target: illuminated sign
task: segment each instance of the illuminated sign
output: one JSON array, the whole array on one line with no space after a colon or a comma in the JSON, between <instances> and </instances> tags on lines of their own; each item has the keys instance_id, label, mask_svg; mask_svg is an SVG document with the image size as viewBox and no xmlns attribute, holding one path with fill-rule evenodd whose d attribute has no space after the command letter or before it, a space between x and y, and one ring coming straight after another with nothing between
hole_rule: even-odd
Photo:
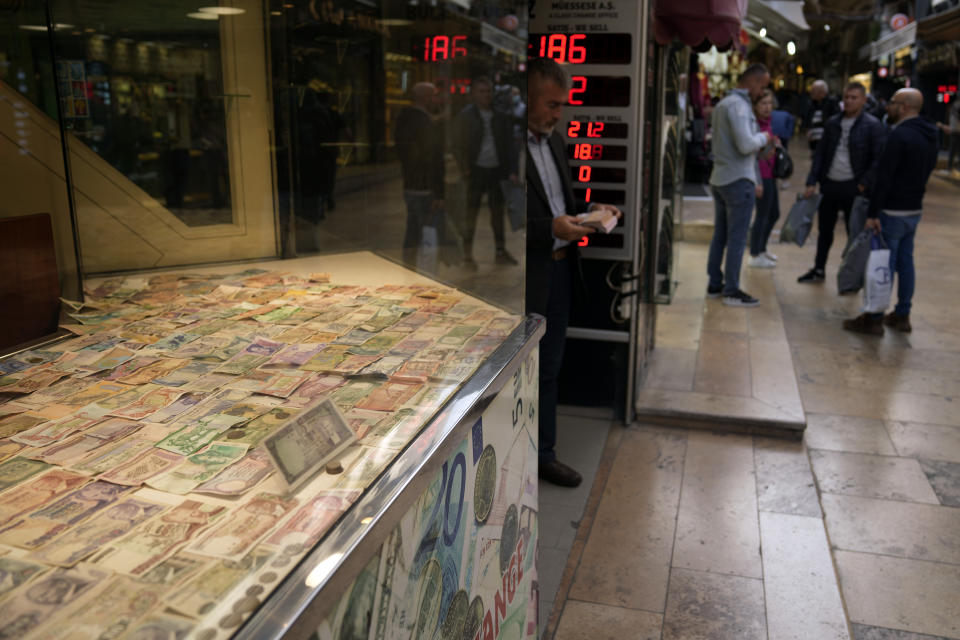
<instances>
[{"instance_id":1,"label":"illuminated sign","mask_svg":"<svg viewBox=\"0 0 960 640\"><path fill-rule=\"evenodd\" d=\"M528 46L528 57L552 58L561 63L576 64L629 64L632 60L632 36L628 33L552 33L550 34L530 34Z\"/></svg>"},{"instance_id":2,"label":"illuminated sign","mask_svg":"<svg viewBox=\"0 0 960 640\"><path fill-rule=\"evenodd\" d=\"M568 159L575 160L594 160L627 161L627 146L623 145L608 145L592 143L575 143L567 145L567 153Z\"/></svg>"},{"instance_id":3,"label":"illuminated sign","mask_svg":"<svg viewBox=\"0 0 960 640\"><path fill-rule=\"evenodd\" d=\"M574 75L571 79L571 86L568 97L568 105L575 106L630 107L630 78L626 76L588 76Z\"/></svg>"},{"instance_id":4,"label":"illuminated sign","mask_svg":"<svg viewBox=\"0 0 960 640\"><path fill-rule=\"evenodd\" d=\"M424 37L422 48L422 53L419 57L424 61L441 61L467 57L466 41L467 35L434 35Z\"/></svg>"},{"instance_id":5,"label":"illuminated sign","mask_svg":"<svg viewBox=\"0 0 960 640\"><path fill-rule=\"evenodd\" d=\"M572 138L584 137L593 138L617 138L622 139L627 137L628 133L628 125L624 123L600 122L573 120L568 122L567 131L567 137Z\"/></svg>"}]
</instances>

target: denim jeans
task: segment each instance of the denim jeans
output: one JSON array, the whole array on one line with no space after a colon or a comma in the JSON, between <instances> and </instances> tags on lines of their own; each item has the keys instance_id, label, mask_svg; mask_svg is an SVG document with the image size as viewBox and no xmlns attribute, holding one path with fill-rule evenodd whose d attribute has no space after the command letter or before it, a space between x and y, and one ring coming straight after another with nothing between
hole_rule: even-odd
<instances>
[{"instance_id":1,"label":"denim jeans","mask_svg":"<svg viewBox=\"0 0 960 640\"><path fill-rule=\"evenodd\" d=\"M767 243L776 222L780 218L779 195L776 179L772 178L763 178L763 194L756 204L756 213L750 235L750 256L758 256L767 250Z\"/></svg>"},{"instance_id":2,"label":"denim jeans","mask_svg":"<svg viewBox=\"0 0 960 640\"><path fill-rule=\"evenodd\" d=\"M425 194L405 192L404 196L407 207L407 220L403 243L403 260L407 265L417 265L418 252L423 238L423 228L429 226L436 227L439 245L444 243L444 216L442 211L434 211L432 207L435 196L429 193Z\"/></svg>"},{"instance_id":3,"label":"denim jeans","mask_svg":"<svg viewBox=\"0 0 960 640\"><path fill-rule=\"evenodd\" d=\"M715 228L708 255L707 271L710 287L715 288L723 284L723 295L730 295L739 290L739 280L743 254L745 249L750 222L756 199L754 183L747 179L741 179L727 185L711 187L715 206ZM721 268L726 250L725 269Z\"/></svg>"},{"instance_id":4,"label":"denim jeans","mask_svg":"<svg viewBox=\"0 0 960 640\"><path fill-rule=\"evenodd\" d=\"M894 312L903 316L909 315L916 282L913 255L915 233L921 217L920 215L902 217L890 216L882 212L879 216L882 230L882 236L890 251L890 269L897 274L897 295L898 299Z\"/></svg>"}]
</instances>

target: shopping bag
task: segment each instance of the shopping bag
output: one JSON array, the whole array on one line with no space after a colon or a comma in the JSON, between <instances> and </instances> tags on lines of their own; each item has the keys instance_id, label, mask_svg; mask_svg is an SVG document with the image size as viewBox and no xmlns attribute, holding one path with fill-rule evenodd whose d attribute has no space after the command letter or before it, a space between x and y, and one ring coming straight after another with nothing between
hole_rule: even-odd
<instances>
[{"instance_id":1,"label":"shopping bag","mask_svg":"<svg viewBox=\"0 0 960 640\"><path fill-rule=\"evenodd\" d=\"M844 251L844 255L849 250L855 238L864 230L867 219L867 215L869 208L869 199L863 196L855 196L851 209L848 215L848 239Z\"/></svg>"},{"instance_id":2,"label":"shopping bag","mask_svg":"<svg viewBox=\"0 0 960 640\"><path fill-rule=\"evenodd\" d=\"M867 265L871 251L871 241L873 234L871 230L864 230L854 236L847 250L844 254L837 275L837 287L840 294L854 293L862 288Z\"/></svg>"},{"instance_id":3,"label":"shopping bag","mask_svg":"<svg viewBox=\"0 0 960 640\"><path fill-rule=\"evenodd\" d=\"M871 241L871 249L865 274L862 311L866 313L883 313L888 307L891 299L893 278L890 268L890 253L879 234L872 234Z\"/></svg>"},{"instance_id":4,"label":"shopping bag","mask_svg":"<svg viewBox=\"0 0 960 640\"><path fill-rule=\"evenodd\" d=\"M508 180L501 180L500 185L503 196L508 217L512 231L517 231L525 225L525 184Z\"/></svg>"},{"instance_id":5,"label":"shopping bag","mask_svg":"<svg viewBox=\"0 0 960 640\"><path fill-rule=\"evenodd\" d=\"M796 201L792 207L780 231L780 243L794 243L802 248L811 230L813 219L822 198L822 194L816 194L808 198L804 198L798 194Z\"/></svg>"}]
</instances>

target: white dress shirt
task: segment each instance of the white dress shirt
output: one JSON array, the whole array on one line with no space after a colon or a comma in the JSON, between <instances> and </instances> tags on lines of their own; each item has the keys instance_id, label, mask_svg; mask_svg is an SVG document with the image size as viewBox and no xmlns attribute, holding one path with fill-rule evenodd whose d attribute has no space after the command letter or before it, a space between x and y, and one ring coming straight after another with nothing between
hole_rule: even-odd
<instances>
[{"instance_id":1,"label":"white dress shirt","mask_svg":"<svg viewBox=\"0 0 960 640\"><path fill-rule=\"evenodd\" d=\"M527 141L528 149L547 195L552 215L555 218L566 214L565 199L560 174L549 145L549 136L539 137L528 129ZM570 242L554 237L554 250L567 246Z\"/></svg>"}]
</instances>

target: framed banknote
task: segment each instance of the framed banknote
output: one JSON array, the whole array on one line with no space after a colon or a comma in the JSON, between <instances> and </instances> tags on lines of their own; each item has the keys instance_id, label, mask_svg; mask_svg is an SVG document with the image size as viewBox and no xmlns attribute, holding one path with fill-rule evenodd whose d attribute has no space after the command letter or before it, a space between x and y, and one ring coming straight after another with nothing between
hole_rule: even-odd
<instances>
[{"instance_id":1,"label":"framed banknote","mask_svg":"<svg viewBox=\"0 0 960 640\"><path fill-rule=\"evenodd\" d=\"M263 446L275 465L289 491L296 490L332 459L358 438L331 399L324 399L310 406L279 427L263 440Z\"/></svg>"}]
</instances>

